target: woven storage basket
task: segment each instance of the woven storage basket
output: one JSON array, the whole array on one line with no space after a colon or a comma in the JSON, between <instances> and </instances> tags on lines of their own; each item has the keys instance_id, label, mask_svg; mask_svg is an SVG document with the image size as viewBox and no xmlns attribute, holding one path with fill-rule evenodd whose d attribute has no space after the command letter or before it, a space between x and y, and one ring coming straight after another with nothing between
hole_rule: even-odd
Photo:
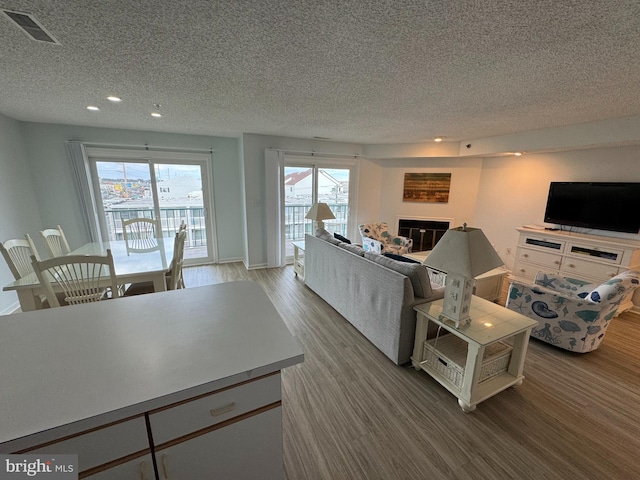
<instances>
[{"instance_id":1,"label":"woven storage basket","mask_svg":"<svg viewBox=\"0 0 640 480\"><path fill-rule=\"evenodd\" d=\"M461 388L464 375L467 355L467 342L452 334L446 334L424 342L423 358L425 362L443 376L453 383L456 387ZM512 347L502 342L497 342L486 347L479 377L479 384L506 371L510 360Z\"/></svg>"}]
</instances>

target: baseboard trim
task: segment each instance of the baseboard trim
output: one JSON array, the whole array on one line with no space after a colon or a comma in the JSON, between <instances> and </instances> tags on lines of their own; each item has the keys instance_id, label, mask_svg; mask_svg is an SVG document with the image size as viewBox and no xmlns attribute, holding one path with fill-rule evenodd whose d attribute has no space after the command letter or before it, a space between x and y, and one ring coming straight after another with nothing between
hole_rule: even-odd
<instances>
[{"instance_id":1,"label":"baseboard trim","mask_svg":"<svg viewBox=\"0 0 640 480\"><path fill-rule=\"evenodd\" d=\"M19 302L15 302L15 303L11 305L5 309L1 311L0 310L0 315L7 315L20 312L20 306Z\"/></svg>"}]
</instances>

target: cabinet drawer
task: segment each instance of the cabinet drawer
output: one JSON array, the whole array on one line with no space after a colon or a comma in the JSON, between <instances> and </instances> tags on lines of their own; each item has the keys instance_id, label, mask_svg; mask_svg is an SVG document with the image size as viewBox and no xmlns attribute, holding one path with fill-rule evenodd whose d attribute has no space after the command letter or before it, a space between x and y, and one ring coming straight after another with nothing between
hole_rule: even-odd
<instances>
[{"instance_id":1,"label":"cabinet drawer","mask_svg":"<svg viewBox=\"0 0 640 480\"><path fill-rule=\"evenodd\" d=\"M606 262L617 265L620 264L625 250L619 250L607 248L602 248L595 246L578 243L570 243L567 249L567 253L573 255L583 255L587 258L597 261Z\"/></svg>"},{"instance_id":2,"label":"cabinet drawer","mask_svg":"<svg viewBox=\"0 0 640 480\"><path fill-rule=\"evenodd\" d=\"M150 449L144 417L139 417L130 420L118 423L99 429L80 434L67 439L30 450L23 453L72 454L78 454L79 468L80 472L93 468L124 457L128 455Z\"/></svg>"},{"instance_id":3,"label":"cabinet drawer","mask_svg":"<svg viewBox=\"0 0 640 480\"><path fill-rule=\"evenodd\" d=\"M163 443L208 427L281 400L281 379L278 373L228 389L223 390L152 413L149 418L155 446Z\"/></svg>"},{"instance_id":4,"label":"cabinet drawer","mask_svg":"<svg viewBox=\"0 0 640 480\"><path fill-rule=\"evenodd\" d=\"M549 267L559 269L562 261L562 257L561 255L548 252L544 252L531 249L518 249L517 261L522 262L532 263Z\"/></svg>"},{"instance_id":5,"label":"cabinet drawer","mask_svg":"<svg viewBox=\"0 0 640 480\"><path fill-rule=\"evenodd\" d=\"M619 268L613 265L599 264L584 260L575 258L566 258L563 264L562 270L562 274L566 276L572 276L584 277L596 280L603 281L615 276L619 273Z\"/></svg>"},{"instance_id":6,"label":"cabinet drawer","mask_svg":"<svg viewBox=\"0 0 640 480\"><path fill-rule=\"evenodd\" d=\"M553 268L545 267L538 265L530 264L526 262L516 262L513 269L512 274L513 276L518 277L522 279L526 279L532 282L538 272L543 271L547 273L557 274L559 271L557 267Z\"/></svg>"},{"instance_id":7,"label":"cabinet drawer","mask_svg":"<svg viewBox=\"0 0 640 480\"><path fill-rule=\"evenodd\" d=\"M528 247L534 247L551 251L563 252L565 247L566 241L554 238L550 238L542 236L534 236L526 235L521 240L521 245Z\"/></svg>"}]
</instances>

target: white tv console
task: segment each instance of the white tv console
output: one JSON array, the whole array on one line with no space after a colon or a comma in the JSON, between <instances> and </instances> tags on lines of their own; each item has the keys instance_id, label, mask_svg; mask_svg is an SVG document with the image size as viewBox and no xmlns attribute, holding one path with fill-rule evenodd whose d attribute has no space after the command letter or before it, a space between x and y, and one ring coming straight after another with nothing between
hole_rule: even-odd
<instances>
[{"instance_id":1,"label":"white tv console","mask_svg":"<svg viewBox=\"0 0 640 480\"><path fill-rule=\"evenodd\" d=\"M531 284L539 271L580 279L599 284L624 271L631 269L640 270L640 241L591 235L562 231L540 230L528 228L517 228L520 235L511 279ZM620 307L619 312L634 308L633 298L627 298ZM640 311L638 303L636 303L635 310Z\"/></svg>"}]
</instances>

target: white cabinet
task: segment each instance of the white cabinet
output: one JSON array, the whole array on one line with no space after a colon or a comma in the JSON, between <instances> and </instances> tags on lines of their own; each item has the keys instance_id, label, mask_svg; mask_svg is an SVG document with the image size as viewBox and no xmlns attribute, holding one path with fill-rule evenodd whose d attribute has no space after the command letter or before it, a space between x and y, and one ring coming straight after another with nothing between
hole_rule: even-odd
<instances>
[{"instance_id":1,"label":"white cabinet","mask_svg":"<svg viewBox=\"0 0 640 480\"><path fill-rule=\"evenodd\" d=\"M81 477L86 480L155 480L155 473L153 465L153 460L151 454L146 455L124 463L106 469L92 475L85 476Z\"/></svg>"},{"instance_id":2,"label":"white cabinet","mask_svg":"<svg viewBox=\"0 0 640 480\"><path fill-rule=\"evenodd\" d=\"M520 234L512 275L512 279L531 284L539 271L580 279L593 283L601 283L628 269L640 269L640 242L632 240L613 238L559 231L546 231L522 228L517 229ZM629 297L621 306L619 312L634 307Z\"/></svg>"},{"instance_id":3,"label":"white cabinet","mask_svg":"<svg viewBox=\"0 0 640 480\"><path fill-rule=\"evenodd\" d=\"M94 480L157 479L171 471L171 479L248 478L284 478L282 451L281 370L304 360L303 352L261 287L256 282L228 282L221 284L177 290L156 295L141 295L118 302L103 302L16 314L3 323L0 357L0 410L3 414L0 429L0 453L78 453L79 477Z\"/></svg>"},{"instance_id":4,"label":"white cabinet","mask_svg":"<svg viewBox=\"0 0 640 480\"><path fill-rule=\"evenodd\" d=\"M261 479L279 479L284 478L282 439L282 424L281 407L278 406L218 429L186 439L166 448L161 448L156 451L159 479L164 480L193 479L231 479L238 480Z\"/></svg>"}]
</instances>

